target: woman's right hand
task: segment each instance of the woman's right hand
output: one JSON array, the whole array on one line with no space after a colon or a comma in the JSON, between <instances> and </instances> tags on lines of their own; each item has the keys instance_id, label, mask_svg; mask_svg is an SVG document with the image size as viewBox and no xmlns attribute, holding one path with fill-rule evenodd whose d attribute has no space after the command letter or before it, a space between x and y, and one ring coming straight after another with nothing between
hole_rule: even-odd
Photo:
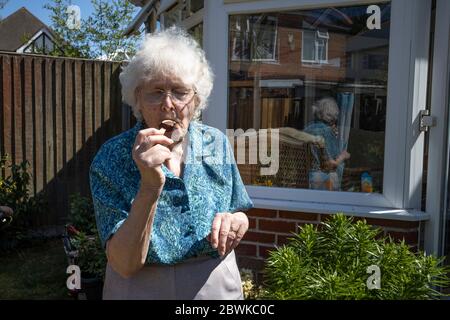
<instances>
[{"instance_id":1,"label":"woman's right hand","mask_svg":"<svg viewBox=\"0 0 450 320\"><path fill-rule=\"evenodd\" d=\"M349 153L345 150L341 152L338 157L340 163L341 162L342 162L346 160L350 159L350 153Z\"/></svg>"},{"instance_id":2,"label":"woman's right hand","mask_svg":"<svg viewBox=\"0 0 450 320\"><path fill-rule=\"evenodd\" d=\"M147 129L140 130L137 134L133 148L132 156L141 174L141 188L159 189L165 184L165 176L160 165L171 158L171 152L167 146L171 145L174 141L164 135L165 129L145 128Z\"/></svg>"}]
</instances>

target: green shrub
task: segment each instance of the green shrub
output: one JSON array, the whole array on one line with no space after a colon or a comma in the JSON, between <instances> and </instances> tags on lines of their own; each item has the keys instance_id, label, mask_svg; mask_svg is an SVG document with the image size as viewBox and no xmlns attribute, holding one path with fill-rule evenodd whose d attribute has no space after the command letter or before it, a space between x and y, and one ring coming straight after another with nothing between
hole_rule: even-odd
<instances>
[{"instance_id":1,"label":"green shrub","mask_svg":"<svg viewBox=\"0 0 450 320\"><path fill-rule=\"evenodd\" d=\"M77 229L89 235L97 234L97 231L95 217L93 206L91 198L81 196L78 192L69 196L69 209L68 222L72 225Z\"/></svg>"},{"instance_id":2,"label":"green shrub","mask_svg":"<svg viewBox=\"0 0 450 320\"><path fill-rule=\"evenodd\" d=\"M20 244L24 244L27 240L31 240L29 232L33 225L33 219L48 212L48 204L44 193L42 192L34 196L30 196L28 187L32 176L28 172L29 164L26 160L19 164L12 163L8 155L5 155L0 158L0 170L4 171L7 167L12 174L3 178L0 175L0 205L5 205L11 207L14 211L12 222L1 230L0 235L0 250L11 249Z\"/></svg>"},{"instance_id":3,"label":"green shrub","mask_svg":"<svg viewBox=\"0 0 450 320\"><path fill-rule=\"evenodd\" d=\"M96 226L95 215L92 200L88 197L83 197L78 193L70 195L69 200L69 211L68 220L69 224L75 227L78 232L70 238L71 244L77 252L76 263L80 268L83 277L88 278L92 278L97 277L104 278L104 274L107 261L105 251L101 243Z\"/></svg>"},{"instance_id":4,"label":"green shrub","mask_svg":"<svg viewBox=\"0 0 450 320\"><path fill-rule=\"evenodd\" d=\"M256 300L260 298L262 287L257 285L255 282L255 277L253 272L251 269L243 268L240 271L241 280L244 298L246 300Z\"/></svg>"},{"instance_id":5,"label":"green shrub","mask_svg":"<svg viewBox=\"0 0 450 320\"><path fill-rule=\"evenodd\" d=\"M80 268L83 277L88 278L99 277L103 279L105 271L107 261L105 251L103 248L98 235L87 236L84 232L80 232L72 239L72 243L74 247L78 252L76 259L76 263Z\"/></svg>"},{"instance_id":6,"label":"green shrub","mask_svg":"<svg viewBox=\"0 0 450 320\"><path fill-rule=\"evenodd\" d=\"M265 277L263 298L278 299L392 299L435 299L442 295L437 289L450 285L449 268L442 266L444 259L426 255L422 252L414 253L403 241L399 243L385 237L381 237L380 230L368 225L365 220L354 223L352 217L347 217L342 214L336 214L328 222L322 223L321 228L309 224L302 227L299 233L294 235L288 244L271 252L264 269ZM380 289L368 290L367 281L371 274L367 272L367 268L373 264L380 268Z\"/></svg>"}]
</instances>

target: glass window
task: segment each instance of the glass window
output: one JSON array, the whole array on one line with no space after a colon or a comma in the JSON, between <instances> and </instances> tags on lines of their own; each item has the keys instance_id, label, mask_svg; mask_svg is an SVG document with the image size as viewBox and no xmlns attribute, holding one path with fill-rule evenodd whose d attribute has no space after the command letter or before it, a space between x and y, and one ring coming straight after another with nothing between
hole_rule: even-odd
<instances>
[{"instance_id":1,"label":"glass window","mask_svg":"<svg viewBox=\"0 0 450 320\"><path fill-rule=\"evenodd\" d=\"M173 25L178 25L182 20L182 14L184 6L183 4L178 4L171 9L167 11L162 14L163 18L163 25L165 29L170 27Z\"/></svg>"},{"instance_id":2,"label":"glass window","mask_svg":"<svg viewBox=\"0 0 450 320\"><path fill-rule=\"evenodd\" d=\"M311 31L304 31L302 41L303 39L302 47L302 51L303 61L315 61L316 57L315 38L315 32Z\"/></svg>"},{"instance_id":3,"label":"glass window","mask_svg":"<svg viewBox=\"0 0 450 320\"><path fill-rule=\"evenodd\" d=\"M186 0L185 2L185 6L183 10L183 15L182 13L183 19L184 19L189 17L195 13L200 10L204 7L204 0Z\"/></svg>"},{"instance_id":4,"label":"glass window","mask_svg":"<svg viewBox=\"0 0 450 320\"><path fill-rule=\"evenodd\" d=\"M42 34L34 40L34 44L36 52L42 52L44 47L44 40L45 34Z\"/></svg>"},{"instance_id":5,"label":"glass window","mask_svg":"<svg viewBox=\"0 0 450 320\"><path fill-rule=\"evenodd\" d=\"M231 26L230 34L232 51L231 56L231 60L275 61L277 58L277 17L270 15L247 15L243 16L231 16L230 24Z\"/></svg>"},{"instance_id":6,"label":"glass window","mask_svg":"<svg viewBox=\"0 0 450 320\"><path fill-rule=\"evenodd\" d=\"M188 30L188 32L199 44L202 48L203 40L203 22L201 22Z\"/></svg>"},{"instance_id":7,"label":"glass window","mask_svg":"<svg viewBox=\"0 0 450 320\"><path fill-rule=\"evenodd\" d=\"M47 36L45 36L44 40L45 44L46 52L52 52L54 49L54 45L52 40Z\"/></svg>"},{"instance_id":8,"label":"glass window","mask_svg":"<svg viewBox=\"0 0 450 320\"><path fill-rule=\"evenodd\" d=\"M367 5L250 14L230 15L229 22L228 128L232 130L236 158L244 182L248 185L253 185L338 191L382 193L386 112L387 80L390 25L390 3L378 4L381 14L374 18L379 20L380 29L374 29L368 21Z\"/></svg>"},{"instance_id":9,"label":"glass window","mask_svg":"<svg viewBox=\"0 0 450 320\"><path fill-rule=\"evenodd\" d=\"M329 37L328 32L324 32L316 31L304 30L302 37L302 61L305 62L318 63L322 63L327 62L328 52L328 41Z\"/></svg>"}]
</instances>

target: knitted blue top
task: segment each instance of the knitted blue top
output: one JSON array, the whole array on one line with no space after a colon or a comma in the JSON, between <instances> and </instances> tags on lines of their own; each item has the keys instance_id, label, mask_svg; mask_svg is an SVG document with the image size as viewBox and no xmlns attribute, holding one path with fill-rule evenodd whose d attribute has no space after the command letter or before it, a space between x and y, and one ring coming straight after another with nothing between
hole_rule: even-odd
<instances>
[{"instance_id":1,"label":"knitted blue top","mask_svg":"<svg viewBox=\"0 0 450 320\"><path fill-rule=\"evenodd\" d=\"M190 258L205 255L218 257L217 249L213 249L206 237L211 232L212 222L216 213L244 211L253 207L237 168L227 136L219 130L192 120L188 126L187 140L187 157L182 175L178 177L163 164L162 167L166 180L157 203L150 243L146 263L174 264ZM138 131L144 128L142 122L137 122L135 127L116 136L104 143L96 155L90 167L90 185L98 231L104 248L107 241L120 227L127 218L140 184L140 173L132 158L132 149Z\"/></svg>"}]
</instances>

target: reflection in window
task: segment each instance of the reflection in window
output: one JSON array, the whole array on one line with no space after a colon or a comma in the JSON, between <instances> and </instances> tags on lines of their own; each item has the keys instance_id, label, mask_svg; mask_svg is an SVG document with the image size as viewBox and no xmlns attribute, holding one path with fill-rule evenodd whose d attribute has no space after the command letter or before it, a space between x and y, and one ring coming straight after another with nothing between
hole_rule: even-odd
<instances>
[{"instance_id":1,"label":"reflection in window","mask_svg":"<svg viewBox=\"0 0 450 320\"><path fill-rule=\"evenodd\" d=\"M175 5L169 10L162 14L163 20L163 24L164 28L168 28L173 25L178 25L182 21L186 20L199 11L204 8L204 0L185 0L187 1L182 1Z\"/></svg>"},{"instance_id":2,"label":"reflection in window","mask_svg":"<svg viewBox=\"0 0 450 320\"><path fill-rule=\"evenodd\" d=\"M188 32L199 44L202 48L203 42L203 23L200 23L195 26L189 29Z\"/></svg>"},{"instance_id":3,"label":"reflection in window","mask_svg":"<svg viewBox=\"0 0 450 320\"><path fill-rule=\"evenodd\" d=\"M166 29L174 25L178 25L182 20L182 16L183 6L182 4L178 4L173 8L162 14L162 20L164 28Z\"/></svg>"},{"instance_id":4,"label":"reflection in window","mask_svg":"<svg viewBox=\"0 0 450 320\"><path fill-rule=\"evenodd\" d=\"M277 18L273 16L261 15L250 15L248 16L232 16L230 21L231 27L230 33L232 50L231 59L235 61L240 60L269 61L275 61L277 56Z\"/></svg>"},{"instance_id":5,"label":"reflection in window","mask_svg":"<svg viewBox=\"0 0 450 320\"><path fill-rule=\"evenodd\" d=\"M245 163L238 163L245 184L255 185L357 192L382 192L382 181L384 162L384 141L386 117L387 76L390 24L390 3L379 4L381 11L381 30L367 30L367 6L337 7L309 10L236 15L229 16L229 75L228 128L235 130L235 134L246 136L245 153ZM249 163L252 135L260 136L260 129L268 129L268 157L273 144L269 133L279 131L278 172L270 175L261 175L262 161L258 150L258 164Z\"/></svg>"},{"instance_id":6,"label":"reflection in window","mask_svg":"<svg viewBox=\"0 0 450 320\"><path fill-rule=\"evenodd\" d=\"M313 31L305 30L302 37L302 62L321 63L326 63L328 54L328 42L329 36L328 32Z\"/></svg>"}]
</instances>

